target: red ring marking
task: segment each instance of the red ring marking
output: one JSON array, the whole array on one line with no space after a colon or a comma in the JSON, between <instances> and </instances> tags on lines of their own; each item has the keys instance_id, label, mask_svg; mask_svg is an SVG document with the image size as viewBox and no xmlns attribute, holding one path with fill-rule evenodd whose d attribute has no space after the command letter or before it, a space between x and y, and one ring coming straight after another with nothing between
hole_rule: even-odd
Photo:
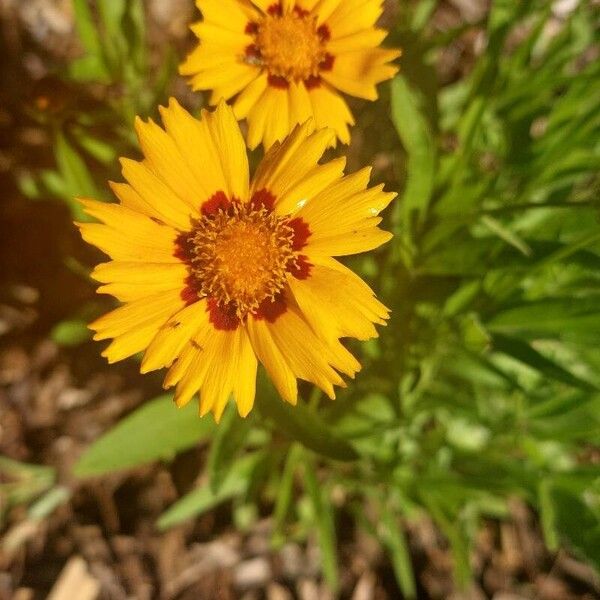
<instances>
[{"instance_id":1,"label":"red ring marking","mask_svg":"<svg viewBox=\"0 0 600 600\"><path fill-rule=\"evenodd\" d=\"M230 331L235 331L240 324L240 320L237 316L233 304L222 306L213 298L209 298L207 304L207 311L209 314L209 322L212 323L217 330Z\"/></svg>"},{"instance_id":2,"label":"red ring marking","mask_svg":"<svg viewBox=\"0 0 600 600\"><path fill-rule=\"evenodd\" d=\"M309 226L301 217L296 217L288 222L288 224L293 230L294 234L292 244L292 250L297 251L306 246L309 236L310 238L311 232Z\"/></svg>"},{"instance_id":3,"label":"red ring marking","mask_svg":"<svg viewBox=\"0 0 600 600\"><path fill-rule=\"evenodd\" d=\"M230 207L231 203L224 191L218 191L201 205L201 211L204 216L209 216L215 214L220 209L225 211Z\"/></svg>"},{"instance_id":4,"label":"red ring marking","mask_svg":"<svg viewBox=\"0 0 600 600\"><path fill-rule=\"evenodd\" d=\"M287 305L283 296L284 295L278 295L274 301L267 299L262 302L256 312L252 316L258 320L265 320L273 324L281 315L285 313L287 309Z\"/></svg>"}]
</instances>

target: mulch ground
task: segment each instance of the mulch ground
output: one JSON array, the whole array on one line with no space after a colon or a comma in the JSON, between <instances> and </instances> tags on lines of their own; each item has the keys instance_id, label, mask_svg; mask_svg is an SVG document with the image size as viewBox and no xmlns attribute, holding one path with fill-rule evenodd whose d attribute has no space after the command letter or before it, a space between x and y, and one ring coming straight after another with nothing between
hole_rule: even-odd
<instances>
[{"instance_id":1,"label":"mulch ground","mask_svg":"<svg viewBox=\"0 0 600 600\"><path fill-rule=\"evenodd\" d=\"M77 51L68 3L58 0L2 1L0 7L0 206L0 455L24 462L55 467L59 482L70 492L70 499L42 520L31 520L21 505L11 510L0 531L0 599L31 600L46 598L52 589L54 600L81 600L86 593L82 581L89 581L97 597L108 599L219 600L307 600L333 598L321 581L319 551L314 539L303 545L291 542L275 553L269 545L271 522L263 518L249 531L240 534L232 524L230 507L224 506L195 521L160 534L153 525L163 510L194 485L204 462L207 449L200 447L183 454L170 464L160 464L86 482L73 479L70 469L83 450L104 431L160 389L159 376L140 377L133 361L109 367L98 355L99 347L91 342L72 350L57 347L49 338L52 327L94 296L93 287L68 265L72 256L88 265L96 259L80 242L66 209L56 204L29 201L18 195L13 176L22 167L52 164L51 151L45 131L29 119L25 107L34 87L47 76L48 63ZM429 520L406 524L420 598L465 600L534 598L544 600L592 599L600 597L600 580L591 570L563 551L554 556L545 549L536 515L515 500L509 521L484 523L472 554L476 581L470 590L457 591L452 581L452 560L446 542ZM374 542L342 515L338 524L342 583L341 598L357 600L401 599L390 565ZM169 3L149 1L154 30L185 44L186 26L193 13L190 0ZM460 77L478 41L472 35L460 40L448 57L441 78ZM437 17L442 26L464 18L480 19L483 2L449 2ZM82 564L83 576L68 579Z\"/></svg>"}]
</instances>

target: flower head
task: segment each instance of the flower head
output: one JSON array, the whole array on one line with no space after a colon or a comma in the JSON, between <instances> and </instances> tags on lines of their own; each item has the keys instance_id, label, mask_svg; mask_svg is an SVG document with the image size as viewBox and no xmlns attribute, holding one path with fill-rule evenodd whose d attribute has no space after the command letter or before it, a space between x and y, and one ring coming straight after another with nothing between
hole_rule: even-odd
<instances>
[{"instance_id":1,"label":"flower head","mask_svg":"<svg viewBox=\"0 0 600 600\"><path fill-rule=\"evenodd\" d=\"M232 393L241 415L246 416L253 406L258 360L263 364L282 397L293 405L297 398L297 377L314 383L333 398L335 385L344 385L340 372L352 377L361 366L340 341L341 336L368 339L377 335L374 324L383 324L389 313L361 279L332 257L374 249L392 236L378 228L380 212L395 196L377 187L368 189L369 168L344 177L344 158L320 165L318 161L334 135L329 129L310 134L311 125L298 126L284 143L272 146L250 182L246 148L232 109L223 102L213 113L205 111L198 121L172 100L168 108L161 109L165 130L154 123L137 120L136 126L145 161L122 160L125 183L111 184L120 204L81 200L87 213L101 222L80 224L83 237L109 255L112 260L96 267L92 276L103 284L98 291L113 295L125 304L91 324L96 340L114 339L103 353L112 363L143 351L142 372L168 367L164 387L174 386L177 405L184 405L199 391L201 415L212 411L218 421Z\"/></svg>"},{"instance_id":2,"label":"flower head","mask_svg":"<svg viewBox=\"0 0 600 600\"><path fill-rule=\"evenodd\" d=\"M205 20L192 27L201 42L181 67L182 74L190 76L192 87L197 90L212 90L211 103L216 104L222 99L228 100L237 95L234 105L235 117L249 120L248 145L253 149L262 142L267 148L289 134L296 124L303 123L312 117L316 128L332 127L342 142L348 143L350 138L348 126L354 123L351 112L339 92L370 100L377 99L376 84L393 77L398 67L388 64L400 55L400 50L378 48L387 32L374 26L382 11L382 0L281 0L196 0Z\"/></svg>"}]
</instances>

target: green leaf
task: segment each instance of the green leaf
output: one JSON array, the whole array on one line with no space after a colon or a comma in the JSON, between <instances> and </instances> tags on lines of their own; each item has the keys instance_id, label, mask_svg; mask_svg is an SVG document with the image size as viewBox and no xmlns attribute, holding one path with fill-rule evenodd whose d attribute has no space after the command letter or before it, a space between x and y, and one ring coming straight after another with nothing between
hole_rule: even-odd
<instances>
[{"instance_id":1,"label":"green leaf","mask_svg":"<svg viewBox=\"0 0 600 600\"><path fill-rule=\"evenodd\" d=\"M113 144L104 141L91 136L87 131L82 128L75 131L74 132L78 145L86 151L91 156L96 160L105 165L110 165L117 160L118 154Z\"/></svg>"},{"instance_id":2,"label":"green leaf","mask_svg":"<svg viewBox=\"0 0 600 600\"><path fill-rule=\"evenodd\" d=\"M110 78L107 72L106 66L101 57L94 55L88 55L74 60L69 63L69 75L71 79L81 83L97 82L106 84L110 82Z\"/></svg>"},{"instance_id":3,"label":"green leaf","mask_svg":"<svg viewBox=\"0 0 600 600\"><path fill-rule=\"evenodd\" d=\"M489 216L482 216L481 221L488 229L508 244L514 247L526 257L530 257L532 253L532 250L529 245L510 229L497 220Z\"/></svg>"},{"instance_id":4,"label":"green leaf","mask_svg":"<svg viewBox=\"0 0 600 600\"><path fill-rule=\"evenodd\" d=\"M73 0L73 4L75 20L75 26L83 47L89 54L96 55L100 54L100 39L97 31L97 27L95 23L87 0Z\"/></svg>"},{"instance_id":5,"label":"green leaf","mask_svg":"<svg viewBox=\"0 0 600 600\"><path fill-rule=\"evenodd\" d=\"M429 511L432 517L448 540L454 561L454 568L458 585L463 588L467 586L472 579L472 572L470 562L469 542L455 515L449 516L443 507L443 502L437 498L435 493L430 493L424 489L419 492L420 499ZM463 494L465 490L460 490Z\"/></svg>"},{"instance_id":6,"label":"green leaf","mask_svg":"<svg viewBox=\"0 0 600 600\"><path fill-rule=\"evenodd\" d=\"M188 493L162 514L157 523L159 529L164 530L190 518L198 516L218 505L232 498L243 495L250 486L253 472L265 456L264 452L256 452L240 459L234 463L218 492L214 492L207 483Z\"/></svg>"},{"instance_id":7,"label":"green leaf","mask_svg":"<svg viewBox=\"0 0 600 600\"><path fill-rule=\"evenodd\" d=\"M52 329L51 336L52 339L57 345L67 347L78 346L91 338L91 332L88 327L87 322L79 319L64 321L58 324Z\"/></svg>"},{"instance_id":8,"label":"green leaf","mask_svg":"<svg viewBox=\"0 0 600 600\"><path fill-rule=\"evenodd\" d=\"M286 458L285 464L281 478L278 484L274 511L273 509L274 524L272 538L272 543L277 547L283 545L286 539L283 533L283 529L285 521L292 503L294 480L296 469L302 457L303 451L302 446L295 444L291 446Z\"/></svg>"},{"instance_id":9,"label":"green leaf","mask_svg":"<svg viewBox=\"0 0 600 600\"><path fill-rule=\"evenodd\" d=\"M591 396L587 393L580 393L580 398L574 397L571 402L567 400L563 402L562 411L560 406L555 406L555 410L552 414L540 415L530 419L529 428L532 434L539 438L564 443L580 441L595 444L600 443L600 395Z\"/></svg>"},{"instance_id":10,"label":"green leaf","mask_svg":"<svg viewBox=\"0 0 600 600\"><path fill-rule=\"evenodd\" d=\"M66 187L65 191L66 197L64 198L71 206L74 217L78 220L88 220L75 198L80 197L87 197L98 198L102 196L95 184L91 174L85 162L76 150L69 142L64 134L61 131L57 132L54 148L55 156L58 168Z\"/></svg>"},{"instance_id":11,"label":"green leaf","mask_svg":"<svg viewBox=\"0 0 600 600\"><path fill-rule=\"evenodd\" d=\"M410 88L403 75L398 75L392 82L392 94L391 99L392 119L399 136L408 154L407 177L407 183L401 199L396 201L402 212L402 221L405 226L409 224L412 212L416 212L419 222L423 222L433 191L436 163L436 149L429 123L423 115L421 108L421 101L416 91Z\"/></svg>"},{"instance_id":12,"label":"green leaf","mask_svg":"<svg viewBox=\"0 0 600 600\"><path fill-rule=\"evenodd\" d=\"M223 418L216 429L207 462L210 485L213 492L218 492L237 454L243 447L251 428L253 416L243 419L239 416L234 404L230 404L227 409Z\"/></svg>"},{"instance_id":13,"label":"green leaf","mask_svg":"<svg viewBox=\"0 0 600 600\"><path fill-rule=\"evenodd\" d=\"M266 377L259 377L258 383L259 387L256 402L256 408L263 416L269 418L275 425L277 430L293 440L297 441L317 453L329 458L342 461L351 461L358 458L358 454L350 444L335 434L323 420L312 411L299 399L297 406L291 406L279 398L270 383L266 381Z\"/></svg>"},{"instance_id":14,"label":"green leaf","mask_svg":"<svg viewBox=\"0 0 600 600\"><path fill-rule=\"evenodd\" d=\"M404 598L411 600L417 598L417 594L415 578L406 537L401 525L393 514L389 506L384 506L382 509L381 522L378 531L378 536L382 543L389 553L396 579L401 590Z\"/></svg>"},{"instance_id":15,"label":"green leaf","mask_svg":"<svg viewBox=\"0 0 600 600\"><path fill-rule=\"evenodd\" d=\"M97 80L105 83L109 81L108 70L103 58L102 54L100 37L98 33L98 28L94 20L87 0L73 0L74 13L75 19L75 26L82 44L86 52L86 55L78 59L71 61L69 65L69 75L74 79L78 81L92 81Z\"/></svg>"},{"instance_id":16,"label":"green leaf","mask_svg":"<svg viewBox=\"0 0 600 600\"><path fill-rule=\"evenodd\" d=\"M592 339L600 339L600 304L597 299L580 299L575 301L571 298L552 298L523 304L502 311L494 316L486 325L489 331L510 335L518 334L557 337L569 337L569 334L576 334L582 339L588 336Z\"/></svg>"},{"instance_id":17,"label":"green leaf","mask_svg":"<svg viewBox=\"0 0 600 600\"><path fill-rule=\"evenodd\" d=\"M318 483L313 464L309 457L305 457L304 464L304 479L306 490L313 506L321 551L322 555L321 559L324 576L332 591L337 591L339 584L337 545L335 531L334 510L328 495L328 491Z\"/></svg>"},{"instance_id":18,"label":"green leaf","mask_svg":"<svg viewBox=\"0 0 600 600\"><path fill-rule=\"evenodd\" d=\"M545 542L548 548L552 552L557 552L559 548L559 536L556 525L556 513L551 494L551 483L549 479L544 479L539 483L538 494L538 499L540 511L540 519Z\"/></svg>"},{"instance_id":19,"label":"green leaf","mask_svg":"<svg viewBox=\"0 0 600 600\"><path fill-rule=\"evenodd\" d=\"M544 514L541 521L546 524L544 530L548 528L571 550L594 566L598 571L600 569L600 495L597 489L588 489L581 493L568 482L561 482L558 478L553 481L546 481L543 489L545 496L540 504ZM556 544L551 533L549 542Z\"/></svg>"},{"instance_id":20,"label":"green leaf","mask_svg":"<svg viewBox=\"0 0 600 600\"><path fill-rule=\"evenodd\" d=\"M177 453L193 446L210 437L215 427L211 417L199 418L193 402L181 410L174 405L171 395L164 395L144 404L96 441L83 455L75 467L75 474L80 477L96 476L114 471L136 467L157 460L171 460Z\"/></svg>"},{"instance_id":21,"label":"green leaf","mask_svg":"<svg viewBox=\"0 0 600 600\"><path fill-rule=\"evenodd\" d=\"M438 0L421 0L414 8L410 25L411 30L418 33L427 25L438 4Z\"/></svg>"},{"instance_id":22,"label":"green leaf","mask_svg":"<svg viewBox=\"0 0 600 600\"><path fill-rule=\"evenodd\" d=\"M577 376L563 367L543 355L527 343L518 339L497 334L493 338L493 344L496 350L504 353L528 365L548 377L569 385L588 391L594 391L598 388L591 383Z\"/></svg>"},{"instance_id":23,"label":"green leaf","mask_svg":"<svg viewBox=\"0 0 600 600\"><path fill-rule=\"evenodd\" d=\"M143 0L131 0L123 24L123 29L129 43L129 50L130 58L135 66L138 73L143 73L147 67L147 52L146 33L145 14Z\"/></svg>"}]
</instances>

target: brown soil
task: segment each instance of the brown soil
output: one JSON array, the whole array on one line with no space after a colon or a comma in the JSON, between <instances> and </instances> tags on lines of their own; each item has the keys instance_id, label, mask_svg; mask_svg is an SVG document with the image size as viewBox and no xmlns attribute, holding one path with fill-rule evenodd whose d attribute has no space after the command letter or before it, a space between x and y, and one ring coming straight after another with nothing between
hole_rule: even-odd
<instances>
[{"instance_id":1,"label":"brown soil","mask_svg":"<svg viewBox=\"0 0 600 600\"><path fill-rule=\"evenodd\" d=\"M28 117L26 103L45 76L48 63L78 50L76 41L61 29L71 23L70 2L39 0L23 3L4 0L0 5L0 183L0 455L30 463L56 467L59 481L71 492L70 500L40 521L30 520L24 507L14 507L0 532L0 599L43 599L53 588L56 598L79 600L85 587L73 587L75 580L58 579L75 557L80 557L101 598L109 600L133 599L190 600L214 599L275 600L332 598L321 581L319 555L314 539L304 546L291 542L275 553L269 545L271 523L267 517L243 534L232 526L230 507L225 506L194 522L160 534L153 524L164 509L193 486L205 457L205 448L199 447L178 457L171 465L160 464L87 482L76 481L69 472L82 450L123 416L161 389L158 376L139 377L134 361L110 367L99 357L97 344L89 343L72 350L58 348L48 337L53 326L94 298L93 287L70 266L72 257L88 265L98 258L80 242L66 209L52 202L30 202L19 195L13 177L22 166L51 165L51 151L45 131ZM470 590L456 591L451 575L452 561L446 543L428 520L406 525L419 588L419 598L517 600L521 598L559 600L600 598L600 582L595 573L563 552L553 556L545 549L535 515L517 502L507 523L488 522L481 532L472 558L477 581ZM342 517L339 522L342 581L341 598L360 600L401 599L390 566L373 540ZM181 0L165 12L164 3L151 1L155 35L172 35L183 45L192 2ZM474 45L468 37L459 49L463 61L449 62L444 77L457 78ZM448 3L438 20L461 18L460 2ZM476 11L479 2L463 2L462 6ZM49 91L60 91L57 84L50 84Z\"/></svg>"}]
</instances>

